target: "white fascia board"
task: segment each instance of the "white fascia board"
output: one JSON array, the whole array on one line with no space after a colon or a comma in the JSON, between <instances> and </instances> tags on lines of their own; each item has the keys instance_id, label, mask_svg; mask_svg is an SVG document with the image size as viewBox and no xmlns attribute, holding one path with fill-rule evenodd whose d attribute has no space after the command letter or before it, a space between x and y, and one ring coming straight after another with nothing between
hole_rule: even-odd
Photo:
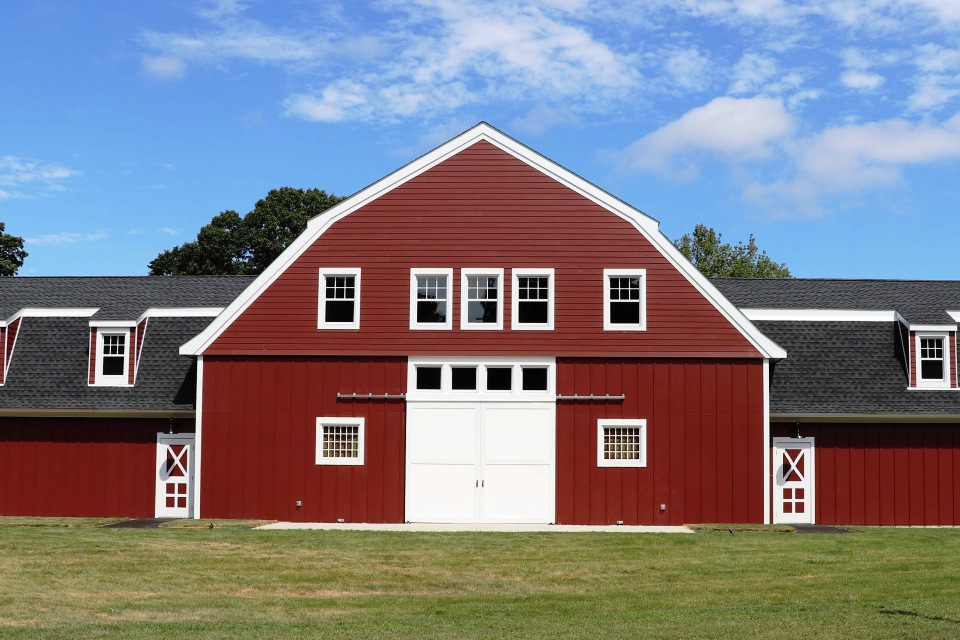
<instances>
[{"instance_id":1,"label":"white fascia board","mask_svg":"<svg viewBox=\"0 0 960 640\"><path fill-rule=\"evenodd\" d=\"M136 321L118 320L91 320L88 325L92 328L132 328L136 327L138 323Z\"/></svg>"},{"instance_id":2,"label":"white fascia board","mask_svg":"<svg viewBox=\"0 0 960 640\"><path fill-rule=\"evenodd\" d=\"M743 308L742 311L746 317L752 321L812 321L835 322L890 322L897 319L897 313L892 310L857 310L835 309L771 309Z\"/></svg>"},{"instance_id":3,"label":"white fascia board","mask_svg":"<svg viewBox=\"0 0 960 640\"><path fill-rule=\"evenodd\" d=\"M74 317L92 317L100 308L23 308L5 320L8 325L22 317L51 317L55 318Z\"/></svg>"},{"instance_id":4,"label":"white fascia board","mask_svg":"<svg viewBox=\"0 0 960 640\"><path fill-rule=\"evenodd\" d=\"M138 317L136 323L138 324L147 318L156 318L161 317L168 318L205 317L215 317L224 311L224 307L195 307L173 308L163 308L151 307Z\"/></svg>"},{"instance_id":5,"label":"white fascia board","mask_svg":"<svg viewBox=\"0 0 960 640\"><path fill-rule=\"evenodd\" d=\"M924 324L912 324L907 326L911 332L927 332L944 333L957 331L957 325L946 325Z\"/></svg>"},{"instance_id":6,"label":"white fascia board","mask_svg":"<svg viewBox=\"0 0 960 640\"><path fill-rule=\"evenodd\" d=\"M949 311L949 310L945 312L955 321L959 323L960 323L960 311Z\"/></svg>"},{"instance_id":7,"label":"white fascia board","mask_svg":"<svg viewBox=\"0 0 960 640\"><path fill-rule=\"evenodd\" d=\"M360 208L479 141L485 140L628 222L664 256L765 358L782 359L786 357L786 351L764 335L704 276L681 254L659 229L659 222L482 121L475 126L362 190L309 221L306 230L203 331L180 348L180 355L201 355L240 314L244 312L259 296L333 224Z\"/></svg>"}]
</instances>

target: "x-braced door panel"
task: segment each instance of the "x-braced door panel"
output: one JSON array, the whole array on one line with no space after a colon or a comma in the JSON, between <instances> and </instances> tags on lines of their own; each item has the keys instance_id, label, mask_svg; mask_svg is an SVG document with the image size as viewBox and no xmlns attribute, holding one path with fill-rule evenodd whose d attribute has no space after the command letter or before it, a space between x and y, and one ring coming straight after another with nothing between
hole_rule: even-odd
<instances>
[{"instance_id":1,"label":"x-braced door panel","mask_svg":"<svg viewBox=\"0 0 960 640\"><path fill-rule=\"evenodd\" d=\"M193 462L194 435L174 434L162 434L158 435L157 450L157 464L155 517L193 517Z\"/></svg>"},{"instance_id":2,"label":"x-braced door panel","mask_svg":"<svg viewBox=\"0 0 960 640\"><path fill-rule=\"evenodd\" d=\"M781 523L813 524L815 520L814 499L814 438L783 438L774 440L773 454L774 458L774 522Z\"/></svg>"}]
</instances>

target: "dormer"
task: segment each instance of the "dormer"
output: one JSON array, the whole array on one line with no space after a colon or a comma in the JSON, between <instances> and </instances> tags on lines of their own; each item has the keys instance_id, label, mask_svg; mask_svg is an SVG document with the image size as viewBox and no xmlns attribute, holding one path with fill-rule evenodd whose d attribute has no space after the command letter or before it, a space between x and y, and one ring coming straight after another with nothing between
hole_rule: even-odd
<instances>
[{"instance_id":1,"label":"dormer","mask_svg":"<svg viewBox=\"0 0 960 640\"><path fill-rule=\"evenodd\" d=\"M908 325L909 338L906 342L909 350L910 372L910 388L920 390L958 389L957 370L957 324L935 325Z\"/></svg>"},{"instance_id":2,"label":"dormer","mask_svg":"<svg viewBox=\"0 0 960 640\"><path fill-rule=\"evenodd\" d=\"M120 387L133 385L136 359L135 349L137 342L137 321L90 321L90 347L89 384L95 386L116 386Z\"/></svg>"}]
</instances>

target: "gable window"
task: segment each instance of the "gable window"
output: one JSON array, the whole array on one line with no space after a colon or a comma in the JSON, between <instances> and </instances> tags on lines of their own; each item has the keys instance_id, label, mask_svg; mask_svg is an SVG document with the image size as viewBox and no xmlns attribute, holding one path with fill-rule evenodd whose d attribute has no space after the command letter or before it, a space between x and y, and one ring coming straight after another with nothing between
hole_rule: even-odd
<instances>
[{"instance_id":1,"label":"gable window","mask_svg":"<svg viewBox=\"0 0 960 640\"><path fill-rule=\"evenodd\" d=\"M461 299L461 329L503 329L503 316L502 293L503 269L462 269Z\"/></svg>"},{"instance_id":2,"label":"gable window","mask_svg":"<svg viewBox=\"0 0 960 640\"><path fill-rule=\"evenodd\" d=\"M513 269L513 286L512 329L553 329L554 307L554 269Z\"/></svg>"},{"instance_id":3,"label":"gable window","mask_svg":"<svg viewBox=\"0 0 960 640\"><path fill-rule=\"evenodd\" d=\"M364 465L364 418L317 418L316 465Z\"/></svg>"},{"instance_id":4,"label":"gable window","mask_svg":"<svg viewBox=\"0 0 960 640\"><path fill-rule=\"evenodd\" d=\"M320 271L320 296L318 328L339 329L359 329L360 269L350 268L346 269L326 269Z\"/></svg>"},{"instance_id":5,"label":"gable window","mask_svg":"<svg viewBox=\"0 0 960 640\"><path fill-rule=\"evenodd\" d=\"M411 269L411 308L410 329L450 329L452 325L452 316L450 307L452 274L452 269L429 270L425 269Z\"/></svg>"},{"instance_id":6,"label":"gable window","mask_svg":"<svg viewBox=\"0 0 960 640\"><path fill-rule=\"evenodd\" d=\"M949 372L949 362L947 358L948 351L946 347L947 341L947 336L939 335L917 335L917 386L938 387L949 386L950 379Z\"/></svg>"},{"instance_id":7,"label":"gable window","mask_svg":"<svg viewBox=\"0 0 960 640\"><path fill-rule=\"evenodd\" d=\"M95 385L122 386L129 384L128 374L129 354L129 330L117 331L111 331L97 330L97 346L95 380Z\"/></svg>"},{"instance_id":8,"label":"gable window","mask_svg":"<svg viewBox=\"0 0 960 640\"><path fill-rule=\"evenodd\" d=\"M597 465L601 467L646 467L646 420L606 420L600 419L598 423L597 436Z\"/></svg>"},{"instance_id":9,"label":"gable window","mask_svg":"<svg viewBox=\"0 0 960 640\"><path fill-rule=\"evenodd\" d=\"M646 322L645 295L646 291L646 273L644 269L626 269L620 270L604 269L604 330L646 330Z\"/></svg>"}]
</instances>

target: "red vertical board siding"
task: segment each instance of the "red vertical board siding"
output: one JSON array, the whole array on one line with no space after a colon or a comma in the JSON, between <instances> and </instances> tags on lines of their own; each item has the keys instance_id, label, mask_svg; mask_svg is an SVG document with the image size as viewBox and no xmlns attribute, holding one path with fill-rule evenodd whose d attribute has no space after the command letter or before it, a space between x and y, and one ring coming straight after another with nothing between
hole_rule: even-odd
<instances>
[{"instance_id":1,"label":"red vertical board siding","mask_svg":"<svg viewBox=\"0 0 960 640\"><path fill-rule=\"evenodd\" d=\"M169 420L137 418L95 418L3 417L0 423L0 514L26 516L153 517L155 505L156 434L169 428ZM192 420L177 421L177 428L183 431L192 431Z\"/></svg>"},{"instance_id":2,"label":"red vertical board siding","mask_svg":"<svg viewBox=\"0 0 960 640\"><path fill-rule=\"evenodd\" d=\"M762 368L761 361L703 362L624 360L589 360L561 358L557 362L558 395L625 394L624 402L557 402L557 523L568 524L680 524L698 521L757 522L762 520L763 419ZM601 468L597 466L597 420L612 418L647 419L647 466L642 468ZM713 471L721 467L725 469L721 483ZM606 375L597 375L598 368L607 370Z\"/></svg>"},{"instance_id":3,"label":"red vertical board siding","mask_svg":"<svg viewBox=\"0 0 960 640\"><path fill-rule=\"evenodd\" d=\"M295 260L208 348L205 355L252 355L256 354L380 356L435 355L532 355L672 357L757 357L757 350L632 224L489 143L479 142L384 194L336 222ZM504 330L496 332L460 330L458 319L462 269L472 267L504 268ZM555 268L555 328L550 331L511 331L512 268ZM604 268L646 269L646 331L603 331ZM454 270L450 289L453 324L451 330L413 331L409 328L411 267L448 267ZM361 268L359 330L318 330L319 273L321 268Z\"/></svg>"},{"instance_id":4,"label":"red vertical board siding","mask_svg":"<svg viewBox=\"0 0 960 640\"><path fill-rule=\"evenodd\" d=\"M261 518L300 521L403 522L403 480L405 412L402 402L395 400L339 400L336 393L397 394L406 391L406 358L334 358L208 357L204 359L203 397L215 399L204 404L202 420L203 440L201 513L202 517ZM365 460L363 466L316 465L316 421L317 417L363 417L365 421ZM267 472L272 476L267 482L262 476Z\"/></svg>"},{"instance_id":5,"label":"red vertical board siding","mask_svg":"<svg viewBox=\"0 0 960 640\"><path fill-rule=\"evenodd\" d=\"M935 526L940 525L960 525L960 424L922 424L800 423L802 436L815 438L816 520L822 524ZM793 424L777 423L772 428L773 436L788 437L793 434Z\"/></svg>"}]
</instances>

